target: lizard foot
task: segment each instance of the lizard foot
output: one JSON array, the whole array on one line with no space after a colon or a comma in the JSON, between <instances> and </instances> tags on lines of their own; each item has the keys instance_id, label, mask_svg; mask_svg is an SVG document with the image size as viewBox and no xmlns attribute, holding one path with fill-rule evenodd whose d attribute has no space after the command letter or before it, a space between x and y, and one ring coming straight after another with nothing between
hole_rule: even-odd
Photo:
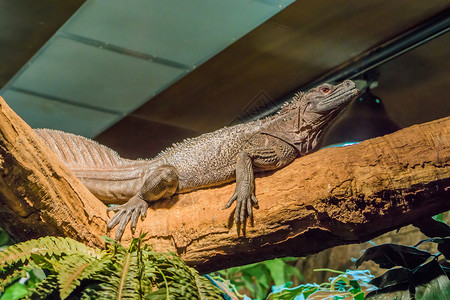
<instances>
[{"instance_id":1,"label":"lizard foot","mask_svg":"<svg viewBox=\"0 0 450 300\"><path fill-rule=\"evenodd\" d=\"M120 240L122 236L126 226L131 220L131 229L133 233L135 231L137 222L140 215L142 220L145 218L147 211L148 205L146 201L142 199L137 195L136 195L131 198L125 204L117 206L110 207L106 210L116 212L109 222L107 226L108 231L115 227L118 223L119 225L116 232L116 240Z\"/></svg>"},{"instance_id":2,"label":"lizard foot","mask_svg":"<svg viewBox=\"0 0 450 300\"><path fill-rule=\"evenodd\" d=\"M236 190L235 192L223 209L228 209L236 200L235 221L237 228L237 232L239 236L241 225L245 228L246 218L253 218L253 210L252 212L253 206L258 209L258 202L253 192L247 193L238 193ZM244 228L243 233L244 235Z\"/></svg>"}]
</instances>

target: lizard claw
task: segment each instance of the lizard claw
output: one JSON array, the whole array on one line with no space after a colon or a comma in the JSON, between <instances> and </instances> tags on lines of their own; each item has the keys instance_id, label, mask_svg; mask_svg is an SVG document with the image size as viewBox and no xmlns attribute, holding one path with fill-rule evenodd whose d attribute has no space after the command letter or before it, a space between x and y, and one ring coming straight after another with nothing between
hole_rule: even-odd
<instances>
[{"instance_id":1,"label":"lizard claw","mask_svg":"<svg viewBox=\"0 0 450 300\"><path fill-rule=\"evenodd\" d=\"M136 195L131 198L128 202L124 204L119 206L109 207L107 211L112 211L116 212L109 222L107 226L108 231L115 227L119 223L116 233L116 240L120 240L122 236L127 224L131 221L131 229L134 234L139 216L141 216L142 221L145 218L148 206L147 202Z\"/></svg>"},{"instance_id":2,"label":"lizard claw","mask_svg":"<svg viewBox=\"0 0 450 300\"><path fill-rule=\"evenodd\" d=\"M229 208L236 200L235 221L237 227L238 235L240 232L241 225L245 225L246 219L250 217L251 219L253 216L253 206L258 209L258 202L255 196L252 192L246 193L238 193L236 190L235 192L223 209Z\"/></svg>"},{"instance_id":3,"label":"lizard claw","mask_svg":"<svg viewBox=\"0 0 450 300\"><path fill-rule=\"evenodd\" d=\"M235 200L236 202L237 197L237 193L235 192L233 195L222 209L222 210L226 209L230 207Z\"/></svg>"}]
</instances>

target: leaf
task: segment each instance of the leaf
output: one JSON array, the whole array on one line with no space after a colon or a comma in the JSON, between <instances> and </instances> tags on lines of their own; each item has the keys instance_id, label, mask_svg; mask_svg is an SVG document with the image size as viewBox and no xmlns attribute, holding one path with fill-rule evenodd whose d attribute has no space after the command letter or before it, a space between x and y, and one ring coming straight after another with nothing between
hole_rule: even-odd
<instances>
[{"instance_id":1,"label":"leaf","mask_svg":"<svg viewBox=\"0 0 450 300\"><path fill-rule=\"evenodd\" d=\"M63 254L67 255L74 254L90 256L100 258L101 254L100 250L92 248L74 240L66 238L47 236L36 240L31 240L13 245L0 252L0 269L5 266L17 263L27 264L32 255L45 256L60 256Z\"/></svg>"},{"instance_id":2,"label":"leaf","mask_svg":"<svg viewBox=\"0 0 450 300\"><path fill-rule=\"evenodd\" d=\"M443 299L450 299L450 280L445 276L441 276L424 285L420 286L416 288L416 299L434 299L438 300Z\"/></svg>"},{"instance_id":3,"label":"leaf","mask_svg":"<svg viewBox=\"0 0 450 300\"><path fill-rule=\"evenodd\" d=\"M145 296L145 299L154 300L164 300L169 299L167 296L167 292L165 288L163 288L156 291L149 293Z\"/></svg>"},{"instance_id":4,"label":"leaf","mask_svg":"<svg viewBox=\"0 0 450 300\"><path fill-rule=\"evenodd\" d=\"M450 260L450 238L443 238L445 239L441 239L438 243L438 245L437 247L439 252L440 252L444 255L447 260Z\"/></svg>"},{"instance_id":5,"label":"leaf","mask_svg":"<svg viewBox=\"0 0 450 300\"><path fill-rule=\"evenodd\" d=\"M0 300L13 300L22 298L28 294L28 290L25 285L19 282L15 282L15 283L11 285L6 289L4 293L0 298Z\"/></svg>"},{"instance_id":6,"label":"leaf","mask_svg":"<svg viewBox=\"0 0 450 300\"><path fill-rule=\"evenodd\" d=\"M391 269L386 272L381 276L375 278L369 282L369 283L374 285L381 289L382 288L398 285L399 284L408 283L411 281L412 275L412 271L406 268L394 268L396 269Z\"/></svg>"},{"instance_id":7,"label":"leaf","mask_svg":"<svg viewBox=\"0 0 450 300\"><path fill-rule=\"evenodd\" d=\"M366 293L370 291L374 290L377 288L375 286L369 283L374 277L370 272L369 270L347 270L345 274L345 275L350 281L350 285L354 288L356 288Z\"/></svg>"},{"instance_id":8,"label":"leaf","mask_svg":"<svg viewBox=\"0 0 450 300\"><path fill-rule=\"evenodd\" d=\"M320 286L317 284L303 284L293 288L285 288L278 292L274 292L268 295L267 299L265 300L291 300L295 298L296 297L303 296L305 300L311 294L319 290Z\"/></svg>"},{"instance_id":9,"label":"leaf","mask_svg":"<svg viewBox=\"0 0 450 300\"><path fill-rule=\"evenodd\" d=\"M262 270L259 272L255 272L252 277L256 278L255 283L257 287L256 292L256 298L257 298L261 299L266 297L270 290L270 288L272 281L269 270L262 264L257 268Z\"/></svg>"},{"instance_id":10,"label":"leaf","mask_svg":"<svg viewBox=\"0 0 450 300\"><path fill-rule=\"evenodd\" d=\"M371 260L378 264L382 268L392 268L396 266L401 266L406 268L413 269L426 261L431 255L429 252L416 249L417 248L388 243L370 248L366 250L362 256L356 261L355 266L359 267L364 261Z\"/></svg>"},{"instance_id":11,"label":"leaf","mask_svg":"<svg viewBox=\"0 0 450 300\"><path fill-rule=\"evenodd\" d=\"M444 213L441 213L432 217L434 220L444 222Z\"/></svg>"},{"instance_id":12,"label":"leaf","mask_svg":"<svg viewBox=\"0 0 450 300\"><path fill-rule=\"evenodd\" d=\"M44 299L48 299L50 295L52 295L58 288L58 284L57 279L55 275L50 275L40 282L36 283L36 284L35 288L31 289L30 288L30 293L24 299L39 300Z\"/></svg>"},{"instance_id":13,"label":"leaf","mask_svg":"<svg viewBox=\"0 0 450 300\"><path fill-rule=\"evenodd\" d=\"M370 292L365 296L370 299L370 297L381 294L385 294L400 291L404 291L409 289L412 274L411 270L404 268L398 268L389 270L381 276L376 278L369 282L371 284L380 288Z\"/></svg>"},{"instance_id":14,"label":"leaf","mask_svg":"<svg viewBox=\"0 0 450 300\"><path fill-rule=\"evenodd\" d=\"M432 260L416 269L413 273L412 279L412 283L411 285L415 287L416 286L421 285L427 283L436 278L442 275L446 275L444 271L436 260Z\"/></svg>"},{"instance_id":15,"label":"leaf","mask_svg":"<svg viewBox=\"0 0 450 300\"><path fill-rule=\"evenodd\" d=\"M220 295L223 293L224 294L226 293L220 289L216 286L209 280L205 277L198 274L193 268L192 270L196 273L195 276L195 284L197 288L199 299L222 299L224 298ZM227 290L227 293L231 293L231 291Z\"/></svg>"},{"instance_id":16,"label":"leaf","mask_svg":"<svg viewBox=\"0 0 450 300\"><path fill-rule=\"evenodd\" d=\"M19 268L17 269L12 269L10 272L9 271L7 276L3 276L7 274L2 274L2 279L0 281L0 292L1 292L6 289L7 289L8 285L9 285L15 280L19 278L24 277L26 276L26 272L25 269Z\"/></svg>"},{"instance_id":17,"label":"leaf","mask_svg":"<svg viewBox=\"0 0 450 300\"><path fill-rule=\"evenodd\" d=\"M102 271L109 260L89 258L85 256L72 255L67 257L59 263L57 277L59 285L59 291L61 299L64 299L71 294L74 289L78 287L83 279L89 278L91 274Z\"/></svg>"},{"instance_id":18,"label":"leaf","mask_svg":"<svg viewBox=\"0 0 450 300\"><path fill-rule=\"evenodd\" d=\"M435 220L436 219L430 218L424 218L414 222L412 225L416 227L424 234L429 237L450 237L450 226L443 222Z\"/></svg>"},{"instance_id":19,"label":"leaf","mask_svg":"<svg viewBox=\"0 0 450 300\"><path fill-rule=\"evenodd\" d=\"M12 245L13 243L13 241L11 240L6 232L0 228L0 252L2 247Z\"/></svg>"},{"instance_id":20,"label":"leaf","mask_svg":"<svg viewBox=\"0 0 450 300\"><path fill-rule=\"evenodd\" d=\"M138 291L139 287L138 274L138 265L137 254L136 252L130 253L119 250L114 257L112 263L106 266L106 272L110 278L107 282L105 279L105 285L101 287L107 296L117 299L137 299L139 295Z\"/></svg>"},{"instance_id":21,"label":"leaf","mask_svg":"<svg viewBox=\"0 0 450 300\"><path fill-rule=\"evenodd\" d=\"M196 271L188 266L178 257L173 253L159 253L152 251L150 247L141 245L143 236L132 241L128 250L114 240L106 238L107 248L104 252L97 249L90 248L71 239L48 237L21 243L7 248L4 252L0 252L2 268L1 275L5 284L21 275L24 266L43 266L49 274L43 281L34 283L38 279L35 275L26 283L30 283L30 294L25 297L29 299L66 298L72 296L75 290L79 293L73 296L78 299L143 299L150 295L161 296L161 299L221 299L221 290Z\"/></svg>"},{"instance_id":22,"label":"leaf","mask_svg":"<svg viewBox=\"0 0 450 300\"><path fill-rule=\"evenodd\" d=\"M288 277L286 273L286 263L283 261L279 259L275 259L273 260L269 260L264 262L265 265L269 271L272 278L275 284L275 285L280 286L282 285L290 279L286 278Z\"/></svg>"},{"instance_id":23,"label":"leaf","mask_svg":"<svg viewBox=\"0 0 450 300\"><path fill-rule=\"evenodd\" d=\"M348 292L338 291L329 291L319 290L315 292L308 296L307 300L329 300L342 299L346 299L350 300L354 298L352 294Z\"/></svg>"}]
</instances>

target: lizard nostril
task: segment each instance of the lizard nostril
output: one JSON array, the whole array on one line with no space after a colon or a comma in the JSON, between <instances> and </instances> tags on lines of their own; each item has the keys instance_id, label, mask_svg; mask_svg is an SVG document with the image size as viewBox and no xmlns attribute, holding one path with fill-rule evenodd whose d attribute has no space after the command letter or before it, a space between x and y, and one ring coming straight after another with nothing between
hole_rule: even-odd
<instances>
[{"instance_id":1,"label":"lizard nostril","mask_svg":"<svg viewBox=\"0 0 450 300\"><path fill-rule=\"evenodd\" d=\"M351 80L346 80L343 82L345 87L348 88L352 87L353 83Z\"/></svg>"}]
</instances>

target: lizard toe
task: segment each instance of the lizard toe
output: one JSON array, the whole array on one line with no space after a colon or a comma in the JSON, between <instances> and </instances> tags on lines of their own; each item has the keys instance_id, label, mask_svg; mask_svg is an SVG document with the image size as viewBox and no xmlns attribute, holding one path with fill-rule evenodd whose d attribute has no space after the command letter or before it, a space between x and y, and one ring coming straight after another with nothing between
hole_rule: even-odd
<instances>
[{"instance_id":1,"label":"lizard toe","mask_svg":"<svg viewBox=\"0 0 450 300\"><path fill-rule=\"evenodd\" d=\"M247 211L248 217L252 217L253 216L252 207L252 203L251 201L247 201Z\"/></svg>"},{"instance_id":2,"label":"lizard toe","mask_svg":"<svg viewBox=\"0 0 450 300\"><path fill-rule=\"evenodd\" d=\"M125 211L121 210L123 211L120 211L115 214L114 215L109 222L107 226L108 231L115 227L120 221Z\"/></svg>"},{"instance_id":3,"label":"lizard toe","mask_svg":"<svg viewBox=\"0 0 450 300\"><path fill-rule=\"evenodd\" d=\"M240 212L239 220L241 224L244 224L246 220L246 213L247 207L246 203L242 203L241 207ZM248 203L250 201L244 201Z\"/></svg>"},{"instance_id":4,"label":"lizard toe","mask_svg":"<svg viewBox=\"0 0 450 300\"><path fill-rule=\"evenodd\" d=\"M241 211L242 201L237 201L236 205L235 216L235 220L236 224L240 224L240 217Z\"/></svg>"},{"instance_id":5,"label":"lizard toe","mask_svg":"<svg viewBox=\"0 0 450 300\"><path fill-rule=\"evenodd\" d=\"M120 240L125 230L126 226L131 218L131 213L128 211L125 216L121 219L116 232L116 240Z\"/></svg>"},{"instance_id":6,"label":"lizard toe","mask_svg":"<svg viewBox=\"0 0 450 300\"><path fill-rule=\"evenodd\" d=\"M226 209L230 207L237 198L237 196L236 191L233 195L222 209Z\"/></svg>"},{"instance_id":7,"label":"lizard toe","mask_svg":"<svg viewBox=\"0 0 450 300\"><path fill-rule=\"evenodd\" d=\"M134 234L136 227L137 223L140 213L140 209L134 209L134 212L133 210L130 223L131 225L131 229Z\"/></svg>"},{"instance_id":8,"label":"lizard toe","mask_svg":"<svg viewBox=\"0 0 450 300\"><path fill-rule=\"evenodd\" d=\"M259 203L255 195L252 195L251 199L253 203L253 205L257 208L259 208Z\"/></svg>"},{"instance_id":9,"label":"lizard toe","mask_svg":"<svg viewBox=\"0 0 450 300\"><path fill-rule=\"evenodd\" d=\"M141 220L144 220L145 219L147 214L148 205L145 201L144 205L141 206L140 209Z\"/></svg>"}]
</instances>

